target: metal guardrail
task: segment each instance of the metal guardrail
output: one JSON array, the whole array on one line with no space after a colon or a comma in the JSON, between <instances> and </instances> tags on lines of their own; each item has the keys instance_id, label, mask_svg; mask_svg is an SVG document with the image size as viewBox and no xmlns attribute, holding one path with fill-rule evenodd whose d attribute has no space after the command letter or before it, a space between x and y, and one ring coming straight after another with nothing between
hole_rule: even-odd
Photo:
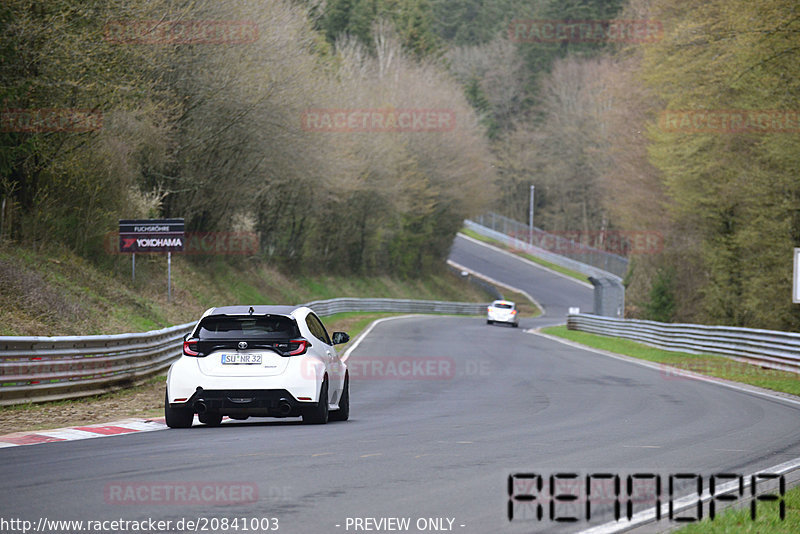
<instances>
[{"instance_id":1,"label":"metal guardrail","mask_svg":"<svg viewBox=\"0 0 800 534\"><path fill-rule=\"evenodd\" d=\"M182 338L196 323L192 322L150 332L110 335L41 337L0 336L0 406L25 403L67 399L98 394L135 383L165 370L182 352ZM470 315L483 314L486 304L396 299L373 299L340 298L305 303L320 316L353 311L382 312L461 314Z\"/></svg>"},{"instance_id":2,"label":"metal guardrail","mask_svg":"<svg viewBox=\"0 0 800 534\"><path fill-rule=\"evenodd\" d=\"M115 388L132 384L166 369L182 353L181 342L183 337L195 323L188 323L169 328L141 333L109 335L42 337L0 336L0 405L60 400L103 393Z\"/></svg>"},{"instance_id":3,"label":"metal guardrail","mask_svg":"<svg viewBox=\"0 0 800 534\"><path fill-rule=\"evenodd\" d=\"M429 313L434 313L464 315L479 315L486 311L487 304L423 300L393 299L378 298L372 299L346 298L338 298L329 300L317 301L305 304L321 316L354 311L365 312Z\"/></svg>"},{"instance_id":4,"label":"metal guardrail","mask_svg":"<svg viewBox=\"0 0 800 534\"><path fill-rule=\"evenodd\" d=\"M604 272L611 273L620 278L624 278L627 272L629 260L624 256L596 248L567 237L550 233L534 226L532 233L529 225L493 212L478 216L473 222L485 228L509 237L537 250L537 255L544 253L554 256L554 260L548 258L548 261L562 265L557 259L568 258L577 262L582 265L587 265ZM596 274L586 273L578 267L571 267L565 264L564 266L597 278ZM532 243L528 242L532 237Z\"/></svg>"},{"instance_id":5,"label":"metal guardrail","mask_svg":"<svg viewBox=\"0 0 800 534\"><path fill-rule=\"evenodd\" d=\"M543 259L549 262L594 278L610 278L621 282L622 277L614 272L604 270L589 264L558 254L549 251L530 244L515 237L490 228L470 220L465 220L463 226L479 234L496 240L514 249L522 251Z\"/></svg>"},{"instance_id":6,"label":"metal guardrail","mask_svg":"<svg viewBox=\"0 0 800 534\"><path fill-rule=\"evenodd\" d=\"M567 329L630 339L667 350L686 352L696 354L702 353L720 355L770 368L800 373L800 333L734 327L671 323L662 323L653 321L622 319L585 314L572 314L567 317Z\"/></svg>"}]
</instances>

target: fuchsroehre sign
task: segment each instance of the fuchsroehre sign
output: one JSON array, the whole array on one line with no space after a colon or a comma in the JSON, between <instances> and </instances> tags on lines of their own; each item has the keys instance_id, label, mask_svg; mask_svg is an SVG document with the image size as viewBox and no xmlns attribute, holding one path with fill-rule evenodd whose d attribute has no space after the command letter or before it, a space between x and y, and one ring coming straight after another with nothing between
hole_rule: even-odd
<instances>
[{"instance_id":1,"label":"fuchsroehre sign","mask_svg":"<svg viewBox=\"0 0 800 534\"><path fill-rule=\"evenodd\" d=\"M184 250L185 233L184 218L175 218L173 219L124 220L119 220L120 253L180 252Z\"/></svg>"}]
</instances>

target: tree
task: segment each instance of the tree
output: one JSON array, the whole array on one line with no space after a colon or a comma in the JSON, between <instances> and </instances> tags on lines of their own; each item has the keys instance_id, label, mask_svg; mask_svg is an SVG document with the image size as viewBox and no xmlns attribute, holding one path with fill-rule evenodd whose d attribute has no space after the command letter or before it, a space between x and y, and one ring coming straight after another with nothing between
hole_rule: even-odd
<instances>
[{"instance_id":1,"label":"tree","mask_svg":"<svg viewBox=\"0 0 800 534\"><path fill-rule=\"evenodd\" d=\"M439 48L439 40L433 31L431 7L428 0L333 0L327 3L320 24L331 44L343 35L353 36L364 46L373 52L372 27L381 20L389 21L395 28L404 48L419 59L436 53Z\"/></svg>"},{"instance_id":2,"label":"tree","mask_svg":"<svg viewBox=\"0 0 800 534\"><path fill-rule=\"evenodd\" d=\"M673 320L675 311L674 280L674 274L670 270L662 269L658 271L652 285L648 301L645 308L645 318L650 320L662 322L670 322Z\"/></svg>"},{"instance_id":3,"label":"tree","mask_svg":"<svg viewBox=\"0 0 800 534\"><path fill-rule=\"evenodd\" d=\"M176 5L171 2L115 2L60 0L48 4L15 0L0 10L4 106L10 108L83 108L102 112L103 126L86 132L2 132L0 155L3 236L33 247L46 236L99 261L103 235L115 227L116 219L158 216L185 217L189 231L251 230L260 233L263 258L296 270L378 273L385 272L416 276L442 261L463 219L483 209L492 197L488 150L475 116L457 85L440 65L420 58L429 54L424 1L338 4L344 14L360 8L369 24L370 52L353 37L338 40L336 48L323 44L305 7L320 4L283 0L260 3L208 0ZM420 109L441 113L452 119L443 131L320 132L302 122L306 112L330 108L344 110ZM177 31L188 27L175 21L205 21L210 27L221 21L245 21L249 38L225 42L174 39ZM396 30L384 19L372 20L372 6L406 22ZM109 39L108 20L138 31Z\"/></svg>"},{"instance_id":4,"label":"tree","mask_svg":"<svg viewBox=\"0 0 800 534\"><path fill-rule=\"evenodd\" d=\"M702 288L702 312L709 322L772 328L796 328L800 323L800 312L791 308L788 274L791 270L791 248L798 243L797 209L800 187L796 177L798 156L786 134L775 131L734 131L730 130L690 131L671 131L655 124L651 128L652 145L650 151L653 163L662 171L675 214L700 239L702 261L708 277ZM645 50L643 65L645 80L669 110L766 110L797 109L800 102L800 74L795 67L799 50L796 37L799 25L795 3L778 0L750 2L692 2L678 7L654 1L651 15L661 21L666 30L664 39Z\"/></svg>"},{"instance_id":5,"label":"tree","mask_svg":"<svg viewBox=\"0 0 800 534\"><path fill-rule=\"evenodd\" d=\"M470 103L481 117L490 139L495 139L514 128L524 112L524 65L515 45L505 35L501 35L485 44L452 48L445 56L450 71L465 87L465 92Z\"/></svg>"}]
</instances>

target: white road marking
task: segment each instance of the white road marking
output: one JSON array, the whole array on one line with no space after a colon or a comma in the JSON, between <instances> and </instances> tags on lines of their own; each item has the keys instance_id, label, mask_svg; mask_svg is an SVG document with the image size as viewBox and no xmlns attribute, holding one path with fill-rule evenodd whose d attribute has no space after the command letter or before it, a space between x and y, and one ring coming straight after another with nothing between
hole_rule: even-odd
<instances>
[{"instance_id":1,"label":"white road marking","mask_svg":"<svg viewBox=\"0 0 800 534\"><path fill-rule=\"evenodd\" d=\"M532 295L521 289L504 283L476 271L472 270L467 267L448 259L446 263L456 269L467 272L476 277L495 285L523 295L541 310L541 314L538 318L546 316L546 310L543 305L536 300Z\"/></svg>"},{"instance_id":2,"label":"white road marking","mask_svg":"<svg viewBox=\"0 0 800 534\"><path fill-rule=\"evenodd\" d=\"M663 371L665 366L591 347L555 336L535 331L525 331L572 347L657 370ZM607 534L629 529L655 520L656 515L655 507L635 514L628 523L611 522L584 530L579 534ZM684 376L697 380L760 396L794 405L800 405L800 400L791 399L764 391L721 381L718 379L674 368L674 372L679 372ZM784 474L800 468L800 458L795 458L786 462L761 470L754 474L763 473ZM674 501L675 510L680 511L684 508L696 505L698 497L693 495ZM719 488L717 494L737 489L736 481ZM710 495L706 492L699 498L704 502L710 499ZM750 481L749 475L744 481ZM666 367L672 372L672 368Z\"/></svg>"},{"instance_id":3,"label":"white road marking","mask_svg":"<svg viewBox=\"0 0 800 534\"><path fill-rule=\"evenodd\" d=\"M743 392L750 393L770 399L780 401L800 407L800 399L786 397L753 387L731 383L716 377L712 377L673 367L627 356L595 348L535 330L531 329L524 332L535 335L573 347L637 365L657 370L661 372L669 372L671 376L681 376L692 379L713 384Z\"/></svg>"},{"instance_id":4,"label":"white road marking","mask_svg":"<svg viewBox=\"0 0 800 534\"><path fill-rule=\"evenodd\" d=\"M33 432L37 435L41 435L64 440L77 440L97 438L105 437L104 435L96 433L70 428L62 428L64 429L45 430Z\"/></svg>"},{"instance_id":5,"label":"white road marking","mask_svg":"<svg viewBox=\"0 0 800 534\"><path fill-rule=\"evenodd\" d=\"M386 321L393 320L416 317L422 317L422 315L416 314L409 314L400 316L382 318L375 320L354 340L352 345L346 349L341 358L344 363L350 356L350 355L371 332L378 324Z\"/></svg>"},{"instance_id":6,"label":"white road marking","mask_svg":"<svg viewBox=\"0 0 800 534\"><path fill-rule=\"evenodd\" d=\"M656 517L656 507L634 514L628 522L621 524L617 521L611 522L581 531L580 534L608 534L630 529L637 526L654 521ZM698 499L705 503L713 496L705 489L700 497L693 494L674 501L674 508L676 514L684 510L697 505ZM783 475L800 468L800 458L794 459L751 474L766 473ZM718 495L738 490L738 481L733 481L716 489L715 494ZM750 476L745 476L743 480L746 489L750 484ZM662 505L662 517L666 516L663 509L667 504Z\"/></svg>"}]
</instances>

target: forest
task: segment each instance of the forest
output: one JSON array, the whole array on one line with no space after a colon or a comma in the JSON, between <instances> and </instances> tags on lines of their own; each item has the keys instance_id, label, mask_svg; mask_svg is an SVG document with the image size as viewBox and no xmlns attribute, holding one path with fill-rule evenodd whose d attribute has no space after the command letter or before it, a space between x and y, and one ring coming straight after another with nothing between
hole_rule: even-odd
<instances>
[{"instance_id":1,"label":"forest","mask_svg":"<svg viewBox=\"0 0 800 534\"><path fill-rule=\"evenodd\" d=\"M551 232L608 233L657 232L664 248L629 257L627 316L652 319L795 330L800 329L800 306L791 303L792 248L800 245L800 5L790 0L285 0L258 1L8 0L0 8L0 89L3 113L0 134L0 240L32 248L54 239L92 259L103 255L103 237L120 218L185 217L189 230L257 232L261 259L293 271L418 275L442 262L463 219L491 210L526 222L529 185L536 185L536 225ZM448 127L402 127L403 114L433 113Z\"/></svg>"}]
</instances>

